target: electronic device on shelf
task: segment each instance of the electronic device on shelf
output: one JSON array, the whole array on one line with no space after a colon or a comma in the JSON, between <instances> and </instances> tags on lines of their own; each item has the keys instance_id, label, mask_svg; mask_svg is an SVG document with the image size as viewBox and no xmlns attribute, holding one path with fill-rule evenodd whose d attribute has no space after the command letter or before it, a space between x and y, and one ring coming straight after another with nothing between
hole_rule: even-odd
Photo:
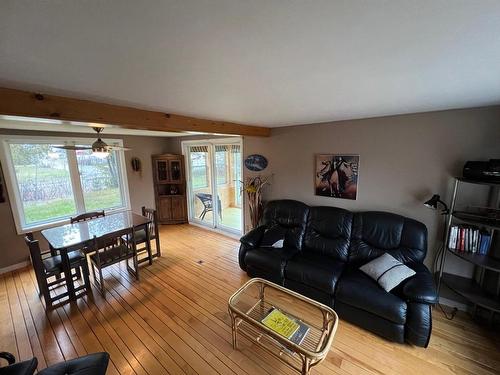
<instances>
[{"instance_id":1,"label":"electronic device on shelf","mask_svg":"<svg viewBox=\"0 0 500 375\"><path fill-rule=\"evenodd\" d=\"M489 181L500 182L500 159L491 159L488 161L467 161L464 166L463 171L463 177L468 179L482 181Z\"/></svg>"}]
</instances>

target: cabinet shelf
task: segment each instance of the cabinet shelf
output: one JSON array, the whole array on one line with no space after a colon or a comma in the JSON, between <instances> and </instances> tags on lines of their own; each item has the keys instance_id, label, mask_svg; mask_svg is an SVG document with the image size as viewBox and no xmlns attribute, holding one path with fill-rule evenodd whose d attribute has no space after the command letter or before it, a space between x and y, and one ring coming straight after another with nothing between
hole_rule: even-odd
<instances>
[{"instance_id":1,"label":"cabinet shelf","mask_svg":"<svg viewBox=\"0 0 500 375\"><path fill-rule=\"evenodd\" d=\"M481 255L458 251L448 248L448 251L460 258L464 260L486 269L497 272L500 272L500 261L488 255Z\"/></svg>"},{"instance_id":2,"label":"cabinet shelf","mask_svg":"<svg viewBox=\"0 0 500 375\"><path fill-rule=\"evenodd\" d=\"M496 230L500 230L500 220L486 217L482 217L478 215L474 217L462 211L460 212L455 211L452 214L453 217L458 219L463 222L473 225L477 225Z\"/></svg>"},{"instance_id":3,"label":"cabinet shelf","mask_svg":"<svg viewBox=\"0 0 500 375\"><path fill-rule=\"evenodd\" d=\"M500 312L500 301L489 294L483 291L477 283L471 279L447 273L443 273L442 278L442 282L450 289L472 303L476 305L496 312Z\"/></svg>"}]
</instances>

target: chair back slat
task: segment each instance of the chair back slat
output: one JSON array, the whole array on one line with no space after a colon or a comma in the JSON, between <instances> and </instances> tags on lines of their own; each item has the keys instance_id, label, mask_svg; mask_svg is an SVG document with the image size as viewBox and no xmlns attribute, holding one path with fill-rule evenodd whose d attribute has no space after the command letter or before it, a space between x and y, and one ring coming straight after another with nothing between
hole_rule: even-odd
<instances>
[{"instance_id":1,"label":"chair back slat","mask_svg":"<svg viewBox=\"0 0 500 375\"><path fill-rule=\"evenodd\" d=\"M143 205L142 210L142 215L147 218L151 221L148 225L149 235L150 233L150 238L156 238L158 230L158 226L157 211L153 209L144 207Z\"/></svg>"},{"instance_id":2,"label":"chair back slat","mask_svg":"<svg viewBox=\"0 0 500 375\"><path fill-rule=\"evenodd\" d=\"M35 273L35 275L40 293L43 295L46 305L49 306L51 305L51 298L46 274L45 269L43 262L40 248L39 243L34 237L32 233L27 233L25 236L25 242L29 249L32 263Z\"/></svg>"},{"instance_id":3,"label":"chair back slat","mask_svg":"<svg viewBox=\"0 0 500 375\"><path fill-rule=\"evenodd\" d=\"M98 238L94 237L93 244L94 255L91 255L91 259L96 260L96 265L100 268L104 268L119 261L128 259L136 256L135 232L133 228L128 228L123 230L112 233ZM123 242L121 237L131 238L131 241Z\"/></svg>"},{"instance_id":4,"label":"chair back slat","mask_svg":"<svg viewBox=\"0 0 500 375\"><path fill-rule=\"evenodd\" d=\"M94 212L89 212L78 215L70 218L70 222L73 223L81 222L86 221L105 216L105 212L103 211L92 211Z\"/></svg>"},{"instance_id":5,"label":"chair back slat","mask_svg":"<svg viewBox=\"0 0 500 375\"><path fill-rule=\"evenodd\" d=\"M94 276L94 280L102 295L105 295L106 291L104 285L104 279L102 270L107 267L125 260L127 264L127 269L134 274L134 276L139 280L139 270L137 260L137 248L135 242L135 229L132 227L109 234L98 238L94 236L93 241L93 249L95 253L90 255L90 259ZM134 269L130 268L128 263L129 259L133 259ZM111 245L103 247L102 244L107 244L111 242ZM124 240L124 238L130 238L130 240Z\"/></svg>"},{"instance_id":6,"label":"chair back slat","mask_svg":"<svg viewBox=\"0 0 500 375\"><path fill-rule=\"evenodd\" d=\"M135 231L131 228L127 228L125 229L108 234L95 239L94 246L94 251L96 250L95 247L97 245L97 249L106 250L112 249L120 245L120 241L122 236L133 236Z\"/></svg>"},{"instance_id":7,"label":"chair back slat","mask_svg":"<svg viewBox=\"0 0 500 375\"><path fill-rule=\"evenodd\" d=\"M38 240L35 240L32 233L26 233L25 238L25 243L29 249L31 258L35 273L39 273L43 272L44 268L43 263L41 252Z\"/></svg>"}]
</instances>

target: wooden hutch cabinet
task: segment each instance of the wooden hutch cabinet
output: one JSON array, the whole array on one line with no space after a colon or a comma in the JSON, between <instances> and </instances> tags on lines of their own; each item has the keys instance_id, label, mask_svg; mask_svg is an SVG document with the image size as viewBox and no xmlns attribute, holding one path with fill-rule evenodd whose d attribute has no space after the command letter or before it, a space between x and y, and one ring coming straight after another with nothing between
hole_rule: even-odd
<instances>
[{"instance_id":1,"label":"wooden hutch cabinet","mask_svg":"<svg viewBox=\"0 0 500 375\"><path fill-rule=\"evenodd\" d=\"M153 169L155 198L158 215L158 219L161 224L172 224L187 223L187 217L186 184L184 173L184 159L183 155L170 154L152 155Z\"/></svg>"}]
</instances>

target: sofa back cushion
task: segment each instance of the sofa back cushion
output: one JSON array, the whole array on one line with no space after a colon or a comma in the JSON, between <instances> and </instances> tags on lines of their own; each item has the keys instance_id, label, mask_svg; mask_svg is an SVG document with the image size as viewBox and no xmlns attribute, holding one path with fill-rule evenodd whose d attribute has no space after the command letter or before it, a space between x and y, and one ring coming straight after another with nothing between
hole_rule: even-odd
<instances>
[{"instance_id":1,"label":"sofa back cushion","mask_svg":"<svg viewBox=\"0 0 500 375\"><path fill-rule=\"evenodd\" d=\"M295 248L301 251L309 209L307 205L301 202L293 200L275 200L267 203L264 210L262 221L263 224L268 228L280 227L285 229L284 247Z\"/></svg>"},{"instance_id":2,"label":"sofa back cushion","mask_svg":"<svg viewBox=\"0 0 500 375\"><path fill-rule=\"evenodd\" d=\"M415 220L391 213L371 211L372 212L365 212L355 213L353 223L351 241L351 246L349 254L349 263L355 266L359 266L368 262L387 252L402 263L417 262L422 262L425 257L427 249L427 229L424 224Z\"/></svg>"},{"instance_id":3,"label":"sofa back cushion","mask_svg":"<svg viewBox=\"0 0 500 375\"><path fill-rule=\"evenodd\" d=\"M304 242L304 252L310 252L321 255L327 256L334 259L347 262L348 258L353 217L353 213L344 209L333 207L310 207Z\"/></svg>"}]
</instances>

